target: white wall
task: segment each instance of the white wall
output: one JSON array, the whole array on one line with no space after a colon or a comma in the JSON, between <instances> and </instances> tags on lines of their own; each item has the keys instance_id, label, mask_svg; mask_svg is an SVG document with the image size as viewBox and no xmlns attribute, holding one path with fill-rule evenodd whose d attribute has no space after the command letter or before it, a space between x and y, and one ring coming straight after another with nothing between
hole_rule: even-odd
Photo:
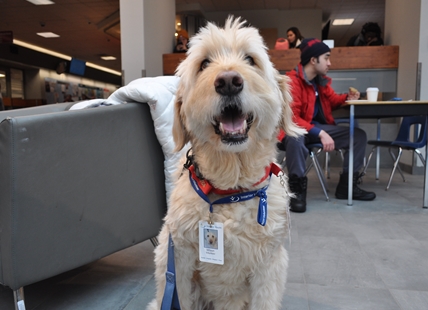
<instances>
[{"instance_id":1,"label":"white wall","mask_svg":"<svg viewBox=\"0 0 428 310\"><path fill-rule=\"evenodd\" d=\"M120 0L121 40L122 66L124 85L128 84L132 80L146 76L157 76L162 75L162 54L171 53L175 30L175 0Z\"/></svg>"},{"instance_id":2,"label":"white wall","mask_svg":"<svg viewBox=\"0 0 428 310\"><path fill-rule=\"evenodd\" d=\"M279 18L279 10L250 10L248 11L235 11L227 12L223 11L215 12L205 12L204 16L207 20L216 24L220 26L224 26L225 21L229 15L233 15L235 17L241 17L246 20L253 26L257 28L278 28Z\"/></svg>"},{"instance_id":3,"label":"white wall","mask_svg":"<svg viewBox=\"0 0 428 310\"><path fill-rule=\"evenodd\" d=\"M223 26L225 19L231 14L235 16L241 16L254 26L257 28L278 28L278 37L286 37L286 33L287 29L294 26L298 28L304 37L315 37L321 39L322 27L322 9L313 9L309 10L261 10L243 11L221 12L208 12L204 14L207 20Z\"/></svg>"},{"instance_id":4,"label":"white wall","mask_svg":"<svg viewBox=\"0 0 428 310\"><path fill-rule=\"evenodd\" d=\"M422 62L423 73L421 86L421 95L420 99L428 100L428 91L424 85L427 85L428 54L427 47L428 42L426 28L428 24L427 10L428 8L427 4L428 0L414 0L410 1L394 0L386 0L385 5L385 45L399 45L399 63L397 81L397 96L403 98L403 100L415 99L416 93L417 66L418 62ZM412 167L416 157L410 152L403 152L403 156L401 162ZM416 158L417 162L416 166L422 166L420 160Z\"/></svg>"},{"instance_id":5,"label":"white wall","mask_svg":"<svg viewBox=\"0 0 428 310\"><path fill-rule=\"evenodd\" d=\"M144 0L144 22L145 52L146 76L154 77L163 75L163 69L162 54L172 53L175 41L175 0Z\"/></svg>"},{"instance_id":6,"label":"white wall","mask_svg":"<svg viewBox=\"0 0 428 310\"><path fill-rule=\"evenodd\" d=\"M419 37L419 60L422 64L421 86L420 99L423 100L428 100L428 87L426 87L428 84L428 0L421 0L420 21L420 29L421 29Z\"/></svg>"},{"instance_id":7,"label":"white wall","mask_svg":"<svg viewBox=\"0 0 428 310\"><path fill-rule=\"evenodd\" d=\"M322 9L314 9L312 10L288 10L280 11L278 33L279 37L286 37L286 30L291 27L297 27L305 38L315 37L316 38L321 39L322 33Z\"/></svg>"},{"instance_id":8,"label":"white wall","mask_svg":"<svg viewBox=\"0 0 428 310\"><path fill-rule=\"evenodd\" d=\"M122 81L124 85L128 84L131 81L142 76L145 69L145 48L144 25L144 7L143 0L120 0L121 42Z\"/></svg>"},{"instance_id":9,"label":"white wall","mask_svg":"<svg viewBox=\"0 0 428 310\"><path fill-rule=\"evenodd\" d=\"M421 14L421 0L406 1L398 0L386 0L385 5L385 45L399 45L399 64L397 82L397 96L403 98L404 100L415 99L416 83L416 77L419 49L420 20Z\"/></svg>"}]
</instances>

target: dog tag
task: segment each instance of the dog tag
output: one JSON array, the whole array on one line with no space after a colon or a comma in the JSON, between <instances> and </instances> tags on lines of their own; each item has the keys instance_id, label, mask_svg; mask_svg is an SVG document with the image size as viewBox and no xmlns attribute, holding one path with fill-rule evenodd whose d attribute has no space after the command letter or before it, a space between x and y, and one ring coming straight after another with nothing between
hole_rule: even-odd
<instances>
[{"instance_id":1,"label":"dog tag","mask_svg":"<svg viewBox=\"0 0 428 310\"><path fill-rule=\"evenodd\" d=\"M206 221L199 221L199 258L201 262L204 262L222 265L224 264L224 254L223 231L223 223L216 222L211 225Z\"/></svg>"}]
</instances>

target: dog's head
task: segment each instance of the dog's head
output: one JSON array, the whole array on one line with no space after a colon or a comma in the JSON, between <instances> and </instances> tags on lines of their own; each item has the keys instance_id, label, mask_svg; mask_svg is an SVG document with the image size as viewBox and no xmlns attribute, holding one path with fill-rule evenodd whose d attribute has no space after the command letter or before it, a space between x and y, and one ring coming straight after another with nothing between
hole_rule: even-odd
<instances>
[{"instance_id":1,"label":"dog's head","mask_svg":"<svg viewBox=\"0 0 428 310\"><path fill-rule=\"evenodd\" d=\"M213 233L209 231L207 231L206 234L206 238L207 242L211 245L214 245L217 241L217 236Z\"/></svg>"},{"instance_id":2,"label":"dog's head","mask_svg":"<svg viewBox=\"0 0 428 310\"><path fill-rule=\"evenodd\" d=\"M256 28L243 26L246 22L238 18L228 17L224 29L210 23L190 40L190 47L186 58L177 69L177 75L181 77L176 97L173 133L176 149L180 150L189 140L194 144L212 144L216 149L232 152L238 152L248 149L249 144L256 146L259 141L267 139L274 142L280 127L290 136L295 136L304 132L292 123L292 113L289 105L291 98L288 89L288 82L287 77L280 75L270 62L266 47Z\"/></svg>"}]
</instances>

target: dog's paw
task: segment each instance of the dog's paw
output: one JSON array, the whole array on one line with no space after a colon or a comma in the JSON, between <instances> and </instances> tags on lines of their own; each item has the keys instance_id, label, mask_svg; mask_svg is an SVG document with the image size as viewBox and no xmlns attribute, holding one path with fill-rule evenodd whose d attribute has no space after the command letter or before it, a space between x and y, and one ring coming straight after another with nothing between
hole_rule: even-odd
<instances>
[{"instance_id":1,"label":"dog's paw","mask_svg":"<svg viewBox=\"0 0 428 310\"><path fill-rule=\"evenodd\" d=\"M159 310L160 308L157 303L157 300L155 299L151 301L148 305L146 309L147 310Z\"/></svg>"}]
</instances>

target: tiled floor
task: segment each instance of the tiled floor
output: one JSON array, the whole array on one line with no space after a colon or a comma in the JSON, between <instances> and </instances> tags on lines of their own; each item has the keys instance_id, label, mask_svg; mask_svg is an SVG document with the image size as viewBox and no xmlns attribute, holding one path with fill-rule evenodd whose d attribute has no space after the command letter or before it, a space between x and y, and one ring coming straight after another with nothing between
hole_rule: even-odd
<instances>
[{"instance_id":1,"label":"tiled floor","mask_svg":"<svg viewBox=\"0 0 428 310\"><path fill-rule=\"evenodd\" d=\"M404 184L397 173L388 192L384 190L388 176L389 170L381 170L381 180L376 182L373 170L368 173L361 187L375 191L378 196L374 202L354 202L354 206L347 206L346 201L334 199L334 192L338 177L338 171L333 169L329 185L331 201L326 202L316 176L311 171L308 194L308 211L303 214L292 214L292 232L291 245L287 242L290 259L287 287L283 301L283 309L337 310L341 309L384 310L416 310L428 309L428 209L422 209L422 198L423 176L405 174L407 179ZM26 309L37 310L65 309L70 310L93 309L129 310L144 309L154 295L153 266L153 246L147 241L80 268L50 279L25 287ZM13 295L10 289L0 286L0 310L13 310Z\"/></svg>"}]
</instances>

